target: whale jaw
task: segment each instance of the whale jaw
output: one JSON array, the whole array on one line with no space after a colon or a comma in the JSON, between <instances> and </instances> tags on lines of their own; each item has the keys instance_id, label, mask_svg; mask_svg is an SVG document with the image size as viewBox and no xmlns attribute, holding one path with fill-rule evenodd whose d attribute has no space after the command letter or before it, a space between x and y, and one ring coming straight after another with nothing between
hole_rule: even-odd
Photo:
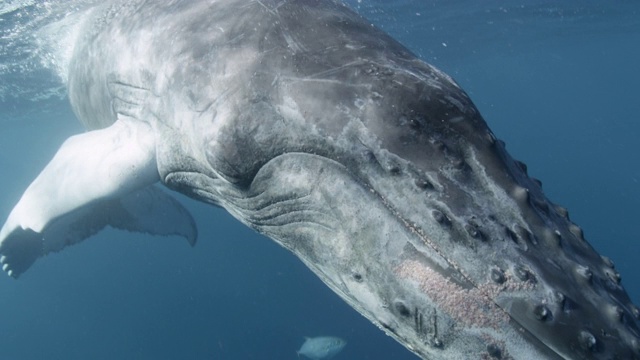
<instances>
[{"instance_id":1,"label":"whale jaw","mask_svg":"<svg viewBox=\"0 0 640 360\"><path fill-rule=\"evenodd\" d=\"M456 359L466 354L510 355L516 358L603 358L614 356L636 357L637 311L624 292L610 263L596 254L583 239L574 235L575 227L565 219L562 208L552 208L547 215L556 217L558 231L542 232L525 216L521 208L529 205L537 219L544 219L518 187L510 194L495 185L491 198L486 198L488 191L465 192L465 206L458 208L445 200L453 194L442 192L444 181L429 177L415 178L401 162L400 168L387 171L377 165L375 180L366 183L353 177L354 171L334 160L314 154L288 153L275 158L260 169L250 186L240 193L225 193L227 199L235 199L224 205L240 220L292 251L329 286L352 306L390 335L423 358ZM480 165L469 160L466 172L482 174Z\"/></svg>"}]
</instances>

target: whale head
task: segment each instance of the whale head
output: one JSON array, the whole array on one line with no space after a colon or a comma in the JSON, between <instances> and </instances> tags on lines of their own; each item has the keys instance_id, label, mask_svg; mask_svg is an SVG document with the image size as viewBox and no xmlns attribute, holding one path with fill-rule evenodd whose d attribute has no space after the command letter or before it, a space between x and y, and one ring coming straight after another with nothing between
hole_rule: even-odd
<instances>
[{"instance_id":1,"label":"whale head","mask_svg":"<svg viewBox=\"0 0 640 360\"><path fill-rule=\"evenodd\" d=\"M581 228L570 221L567 210L546 198L538 181L528 176L526 166L510 157L503 143L495 137L468 96L450 77L420 60L401 45L342 6L328 2L315 6L288 4L278 8L278 26L264 25L256 42L247 40L242 68L230 76L228 71L213 75L228 92L219 94L224 100L209 108L208 120L191 126L204 150L193 152L182 136L166 135L168 152L159 149L158 160L161 179L169 187L223 207L241 221L292 251L345 301L393 337L423 358L454 359L482 356L498 358L640 358L639 310L630 300L611 261L597 253L584 238ZM219 63L239 51L237 47L219 48ZM247 32L238 28L224 36L233 39ZM319 17L324 27L307 27Z\"/></svg>"}]
</instances>

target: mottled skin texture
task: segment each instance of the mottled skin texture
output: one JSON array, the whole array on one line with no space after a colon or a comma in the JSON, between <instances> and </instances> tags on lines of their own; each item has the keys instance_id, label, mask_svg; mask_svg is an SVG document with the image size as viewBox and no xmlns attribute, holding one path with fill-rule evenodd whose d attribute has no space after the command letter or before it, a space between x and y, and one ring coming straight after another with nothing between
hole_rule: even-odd
<instances>
[{"instance_id":1,"label":"mottled skin texture","mask_svg":"<svg viewBox=\"0 0 640 360\"><path fill-rule=\"evenodd\" d=\"M638 311L631 303L611 263L593 250L563 209L546 200L538 183L527 176L524 165L513 160L494 136L468 97L449 77L420 60L401 45L344 6L328 1L222 1L128 2L95 10L88 20L76 46L69 72L69 96L77 116L90 129L100 129L121 121L153 135L154 165L163 184L197 199L222 206L242 222L294 252L320 278L354 308L419 356L431 359L513 358L518 359L640 359Z\"/></svg>"}]
</instances>

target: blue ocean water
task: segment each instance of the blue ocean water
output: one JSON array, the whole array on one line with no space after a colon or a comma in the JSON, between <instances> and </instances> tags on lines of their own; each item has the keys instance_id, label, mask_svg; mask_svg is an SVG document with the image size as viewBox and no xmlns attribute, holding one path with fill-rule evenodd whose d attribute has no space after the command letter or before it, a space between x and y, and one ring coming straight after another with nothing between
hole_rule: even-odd
<instances>
[{"instance_id":1,"label":"blue ocean water","mask_svg":"<svg viewBox=\"0 0 640 360\"><path fill-rule=\"evenodd\" d=\"M0 276L0 358L10 359L294 359L304 336L333 335L347 339L348 345L335 359L413 359L417 358L387 336L340 300L290 253L238 223L224 211L178 196L195 216L201 236L193 249L182 239L149 237L110 229L63 252L41 259L17 281ZM597 250L613 259L634 302L640 303L640 241L637 220L640 213L640 66L640 1L516 1L352 0L348 3L421 56L453 76L468 92L497 136L506 141L510 154L528 164L530 174L542 180L548 197L569 209L572 220L584 228L586 237ZM82 130L69 108L52 53L65 50L45 27L91 5L91 1L68 2L4 1L0 6L0 185L0 218L4 217L65 138Z\"/></svg>"}]
</instances>

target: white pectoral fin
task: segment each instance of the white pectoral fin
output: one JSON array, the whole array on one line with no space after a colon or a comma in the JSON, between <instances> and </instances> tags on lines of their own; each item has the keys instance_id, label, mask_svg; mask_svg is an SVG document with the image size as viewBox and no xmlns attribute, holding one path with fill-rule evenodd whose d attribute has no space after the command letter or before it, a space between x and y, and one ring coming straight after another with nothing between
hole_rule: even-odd
<instances>
[{"instance_id":1,"label":"white pectoral fin","mask_svg":"<svg viewBox=\"0 0 640 360\"><path fill-rule=\"evenodd\" d=\"M10 232L3 234L1 247L2 249L0 259L2 264L2 268L8 275L16 278L22 273L28 269L42 253L42 235L31 230L19 228L15 228Z\"/></svg>"},{"instance_id":2,"label":"white pectoral fin","mask_svg":"<svg viewBox=\"0 0 640 360\"><path fill-rule=\"evenodd\" d=\"M195 245L197 238L197 229L194 220L189 212L175 199L164 191L154 186L150 186L119 199L120 215L112 219L108 225L121 229L136 232L146 233L154 235L169 236L173 235L185 238L191 246Z\"/></svg>"},{"instance_id":3,"label":"white pectoral fin","mask_svg":"<svg viewBox=\"0 0 640 360\"><path fill-rule=\"evenodd\" d=\"M42 249L44 253L59 251L65 247L81 241L98 232L107 226L129 231L165 236L173 235L183 237L193 246L197 237L197 229L191 215L178 201L162 190L155 186L150 186L139 190L135 191L117 199L111 199L90 204L57 219L50 225L46 227L42 234Z\"/></svg>"},{"instance_id":4,"label":"white pectoral fin","mask_svg":"<svg viewBox=\"0 0 640 360\"><path fill-rule=\"evenodd\" d=\"M81 240L95 233L107 225L132 230L150 232L147 228L156 224L141 215L141 206L146 203L163 203L175 208L176 200L166 200L167 194L158 194L159 189L143 190L159 180L155 156L155 136L148 124L127 118L116 121L111 127L74 136L65 142L54 157L27 189L10 214L0 233L0 259L4 270L14 277L19 276L40 256ZM168 216L177 216L179 223L189 223L180 230L172 229L169 223L159 233L183 235L193 243L195 236L193 221L186 211L179 204L177 209L164 214ZM145 209L158 214L165 206L155 207ZM137 196L140 203L130 199ZM134 219L138 221L138 226L133 224Z\"/></svg>"}]
</instances>

